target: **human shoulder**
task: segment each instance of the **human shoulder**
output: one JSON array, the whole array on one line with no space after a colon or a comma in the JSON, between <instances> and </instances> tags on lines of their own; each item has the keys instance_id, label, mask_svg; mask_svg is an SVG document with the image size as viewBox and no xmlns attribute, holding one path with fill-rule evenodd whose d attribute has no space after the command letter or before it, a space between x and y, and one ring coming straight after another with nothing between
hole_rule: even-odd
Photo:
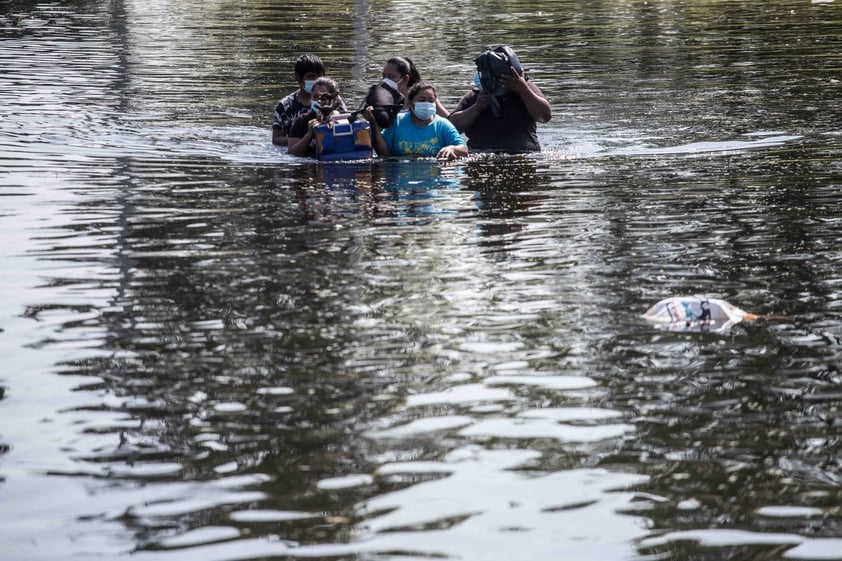
<instances>
[{"instance_id":1,"label":"human shoulder","mask_svg":"<svg viewBox=\"0 0 842 561\"><path fill-rule=\"evenodd\" d=\"M440 123L444 125L452 126L452 124L448 118L435 113L434 118L434 122L436 122Z\"/></svg>"},{"instance_id":2,"label":"human shoulder","mask_svg":"<svg viewBox=\"0 0 842 561\"><path fill-rule=\"evenodd\" d=\"M439 137L444 139L444 145L463 145L465 144L464 140L456 127L449 119L436 115L433 121L434 126L436 126L436 133Z\"/></svg>"},{"instance_id":3,"label":"human shoulder","mask_svg":"<svg viewBox=\"0 0 842 561\"><path fill-rule=\"evenodd\" d=\"M315 111L311 109L303 113L296 118L294 122L302 122L307 123L311 120L317 117L317 115Z\"/></svg>"},{"instance_id":4,"label":"human shoulder","mask_svg":"<svg viewBox=\"0 0 842 561\"><path fill-rule=\"evenodd\" d=\"M471 106L475 103L480 93L480 90L472 87L469 91L465 93L457 105L453 112L460 111L466 109Z\"/></svg>"},{"instance_id":5,"label":"human shoulder","mask_svg":"<svg viewBox=\"0 0 842 561\"><path fill-rule=\"evenodd\" d=\"M299 98L299 91L297 90L285 96L279 101L278 106L279 109L283 108L282 109L288 112L294 108L303 106Z\"/></svg>"},{"instance_id":6,"label":"human shoulder","mask_svg":"<svg viewBox=\"0 0 842 561\"><path fill-rule=\"evenodd\" d=\"M410 111L400 111L397 115L394 122L393 127L406 126L408 123L411 124L413 123Z\"/></svg>"},{"instance_id":7,"label":"human shoulder","mask_svg":"<svg viewBox=\"0 0 842 561\"><path fill-rule=\"evenodd\" d=\"M439 128L451 129L456 130L455 125L448 119L439 115L435 115L433 120L433 124L434 124Z\"/></svg>"},{"instance_id":8,"label":"human shoulder","mask_svg":"<svg viewBox=\"0 0 842 561\"><path fill-rule=\"evenodd\" d=\"M387 143L391 146L390 150L394 148L392 144L400 139L413 136L415 133L415 127L409 111L401 111L390 125L386 128L382 130L382 134Z\"/></svg>"},{"instance_id":9,"label":"human shoulder","mask_svg":"<svg viewBox=\"0 0 842 561\"><path fill-rule=\"evenodd\" d=\"M289 136L295 138L300 138L307 134L309 122L317 116L314 111L309 111L297 117L292 124L289 131Z\"/></svg>"}]
</instances>

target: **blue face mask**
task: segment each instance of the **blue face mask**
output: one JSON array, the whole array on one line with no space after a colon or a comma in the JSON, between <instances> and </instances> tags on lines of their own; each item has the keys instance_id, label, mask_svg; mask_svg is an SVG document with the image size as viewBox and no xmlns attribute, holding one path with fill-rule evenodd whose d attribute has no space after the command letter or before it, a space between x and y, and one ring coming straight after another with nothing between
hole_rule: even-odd
<instances>
[{"instance_id":1,"label":"blue face mask","mask_svg":"<svg viewBox=\"0 0 842 561\"><path fill-rule=\"evenodd\" d=\"M315 80L305 80L303 85L304 89L307 93L311 93L314 85Z\"/></svg>"},{"instance_id":2,"label":"blue face mask","mask_svg":"<svg viewBox=\"0 0 842 561\"><path fill-rule=\"evenodd\" d=\"M310 109L315 112L318 113L322 107L320 103L319 102L315 100L311 100Z\"/></svg>"},{"instance_id":3,"label":"blue face mask","mask_svg":"<svg viewBox=\"0 0 842 561\"><path fill-rule=\"evenodd\" d=\"M417 118L423 121L431 120L436 113L436 104L433 102L424 102L420 101L414 103L414 113Z\"/></svg>"},{"instance_id":4,"label":"blue face mask","mask_svg":"<svg viewBox=\"0 0 842 561\"><path fill-rule=\"evenodd\" d=\"M474 75L473 82L476 88L481 90L482 88L481 77L481 73L477 70Z\"/></svg>"}]
</instances>

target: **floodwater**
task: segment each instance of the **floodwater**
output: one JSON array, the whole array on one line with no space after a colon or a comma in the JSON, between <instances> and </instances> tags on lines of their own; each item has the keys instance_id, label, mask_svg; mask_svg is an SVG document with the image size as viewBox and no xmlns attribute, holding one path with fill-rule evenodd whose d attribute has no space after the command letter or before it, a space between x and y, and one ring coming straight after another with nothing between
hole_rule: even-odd
<instances>
[{"instance_id":1,"label":"floodwater","mask_svg":"<svg viewBox=\"0 0 842 561\"><path fill-rule=\"evenodd\" d=\"M188 561L288 559L518 561L669 559L842 560L842 197L842 4L806 0L750 1L334 2L108 0L38 2L12 0L0 12L0 553L4 561L136 559ZM526 156L474 156L462 162L390 161L356 165L324 165L288 156L270 143L272 111L279 97L293 90L292 63L304 51L319 52L350 103L358 103L389 55L409 54L452 109L472 80L472 59L486 43L510 43L553 105L554 119L538 128L544 152ZM646 324L639 316L662 297L695 294L721 298L749 312L784 317L737 324L723 333L665 331Z\"/></svg>"}]
</instances>

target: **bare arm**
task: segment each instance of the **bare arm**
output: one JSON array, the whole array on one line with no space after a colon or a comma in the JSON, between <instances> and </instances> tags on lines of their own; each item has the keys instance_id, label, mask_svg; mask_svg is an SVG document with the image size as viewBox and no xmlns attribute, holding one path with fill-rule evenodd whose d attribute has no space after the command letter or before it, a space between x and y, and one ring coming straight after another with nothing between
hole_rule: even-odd
<instances>
[{"instance_id":1,"label":"bare arm","mask_svg":"<svg viewBox=\"0 0 842 561\"><path fill-rule=\"evenodd\" d=\"M479 95L475 103L463 110L455 111L449 115L449 119L460 133L464 131L471 126L478 117L488 106L490 101L487 92L483 91ZM468 93L463 99L463 102L467 96L472 94Z\"/></svg>"},{"instance_id":2,"label":"bare arm","mask_svg":"<svg viewBox=\"0 0 842 561\"><path fill-rule=\"evenodd\" d=\"M445 106L443 104L440 99L436 98L436 113L440 116L446 118L449 116L449 112Z\"/></svg>"},{"instance_id":3,"label":"bare arm","mask_svg":"<svg viewBox=\"0 0 842 561\"><path fill-rule=\"evenodd\" d=\"M374 116L374 109L371 105L365 108L363 115L366 120L370 123L373 147L378 155L382 157L387 157L391 155L385 140L382 135L381 129Z\"/></svg>"},{"instance_id":4,"label":"bare arm","mask_svg":"<svg viewBox=\"0 0 842 561\"><path fill-rule=\"evenodd\" d=\"M300 138L290 136L288 139L288 146L287 150L288 154L298 156L307 156L309 153L310 145L314 137L313 127L317 122L315 118L308 123L308 129L304 136Z\"/></svg>"}]
</instances>

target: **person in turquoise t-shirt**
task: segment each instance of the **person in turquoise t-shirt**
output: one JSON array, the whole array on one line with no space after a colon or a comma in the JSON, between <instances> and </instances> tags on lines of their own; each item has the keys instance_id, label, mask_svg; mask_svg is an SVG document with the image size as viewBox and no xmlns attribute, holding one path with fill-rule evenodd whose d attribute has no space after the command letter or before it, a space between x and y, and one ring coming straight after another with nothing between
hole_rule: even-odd
<instances>
[{"instance_id":1,"label":"person in turquoise t-shirt","mask_svg":"<svg viewBox=\"0 0 842 561\"><path fill-rule=\"evenodd\" d=\"M410 111L399 114L393 124L382 132L374 117L373 107L367 107L363 115L371 124L373 146L380 157L394 156L434 156L441 159L452 159L468 156L468 150L464 141L452 123L436 114L436 105L437 95L434 86L424 82L418 82L408 92Z\"/></svg>"}]
</instances>

